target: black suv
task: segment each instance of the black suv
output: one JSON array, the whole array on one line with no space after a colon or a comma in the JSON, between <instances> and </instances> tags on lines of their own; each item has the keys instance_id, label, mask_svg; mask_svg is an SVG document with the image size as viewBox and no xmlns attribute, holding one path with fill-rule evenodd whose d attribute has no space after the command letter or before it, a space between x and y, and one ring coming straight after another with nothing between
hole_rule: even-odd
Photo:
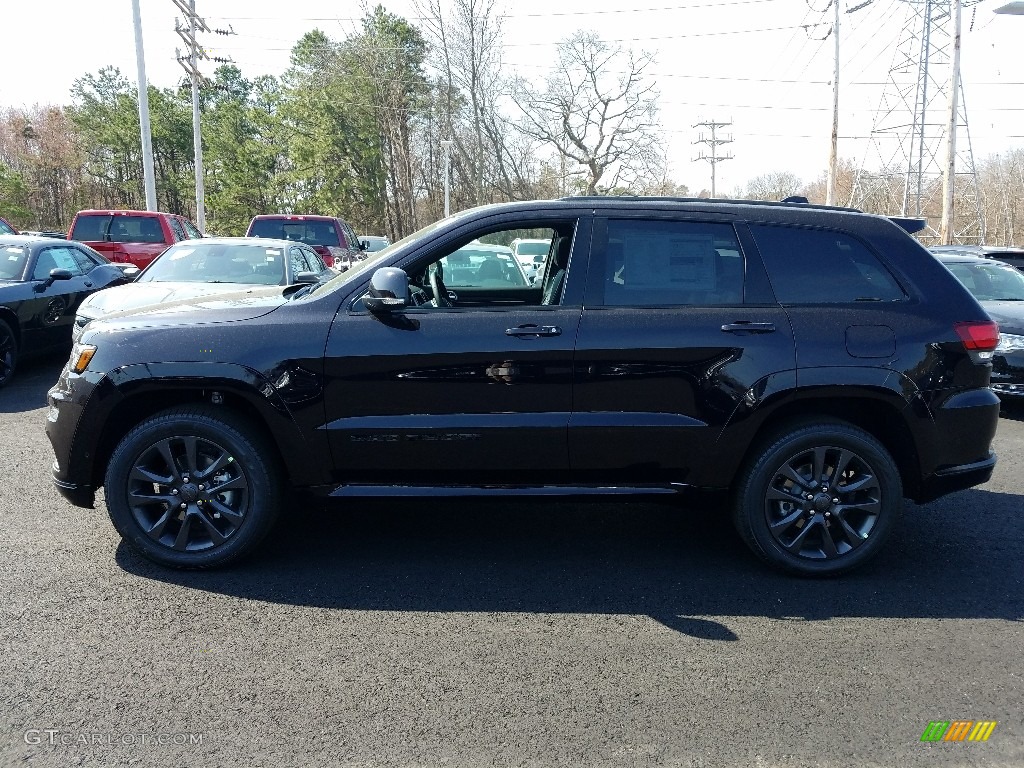
<instances>
[{"instance_id":1,"label":"black suv","mask_svg":"<svg viewBox=\"0 0 1024 768\"><path fill-rule=\"evenodd\" d=\"M58 382L50 391L46 431L55 449L54 482L71 503L88 508L102 485L110 517L123 538L148 558L175 567L206 567L225 563L251 550L266 534L294 488L337 498L376 496L554 496L674 494L691 489L720 492L742 538L763 559L790 572L817 575L845 572L876 554L893 527L905 496L920 503L989 480L996 459L990 448L1000 406L988 383L999 329L957 279L893 220L854 211L792 203L586 197L486 206L447 217L339 276L315 285L269 288L107 317L86 325ZM502 246L516 236L549 239L551 251L534 285L525 285L501 259L503 249L459 249L475 240Z\"/></svg>"}]
</instances>

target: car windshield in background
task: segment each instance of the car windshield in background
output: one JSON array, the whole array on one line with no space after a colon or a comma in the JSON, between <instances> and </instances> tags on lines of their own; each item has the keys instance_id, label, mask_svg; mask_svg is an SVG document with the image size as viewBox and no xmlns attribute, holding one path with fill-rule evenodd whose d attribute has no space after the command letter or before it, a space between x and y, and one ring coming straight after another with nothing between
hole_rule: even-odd
<instances>
[{"instance_id":1,"label":"car windshield in background","mask_svg":"<svg viewBox=\"0 0 1024 768\"><path fill-rule=\"evenodd\" d=\"M1024 274L1012 267L997 263L984 263L948 262L944 265L958 278L979 301L1024 301Z\"/></svg>"},{"instance_id":2,"label":"car windshield in background","mask_svg":"<svg viewBox=\"0 0 1024 768\"><path fill-rule=\"evenodd\" d=\"M545 241L541 242L522 242L517 245L516 250L517 254L523 256L527 255L531 256L542 255L547 255L550 248L550 241Z\"/></svg>"},{"instance_id":3,"label":"car windshield in background","mask_svg":"<svg viewBox=\"0 0 1024 768\"><path fill-rule=\"evenodd\" d=\"M138 282L199 282L277 285L284 283L284 257L282 248L273 246L206 243L201 244L190 243L173 246L161 255L139 278Z\"/></svg>"},{"instance_id":4,"label":"car windshield in background","mask_svg":"<svg viewBox=\"0 0 1024 768\"><path fill-rule=\"evenodd\" d=\"M493 287L524 286L529 285L520 266L513 257L510 248L499 251L489 250L466 246L441 259L445 284L454 287Z\"/></svg>"},{"instance_id":5,"label":"car windshield in background","mask_svg":"<svg viewBox=\"0 0 1024 768\"><path fill-rule=\"evenodd\" d=\"M17 280L21 279L25 264L28 252L26 248L19 246L7 246L0 249L0 280Z\"/></svg>"},{"instance_id":6,"label":"car windshield in background","mask_svg":"<svg viewBox=\"0 0 1024 768\"><path fill-rule=\"evenodd\" d=\"M258 219L252 223L249 232L249 236L256 237L278 239L304 243L310 245L315 245L340 247L340 242L338 234L333 223L329 221L320 221L277 219Z\"/></svg>"}]
</instances>

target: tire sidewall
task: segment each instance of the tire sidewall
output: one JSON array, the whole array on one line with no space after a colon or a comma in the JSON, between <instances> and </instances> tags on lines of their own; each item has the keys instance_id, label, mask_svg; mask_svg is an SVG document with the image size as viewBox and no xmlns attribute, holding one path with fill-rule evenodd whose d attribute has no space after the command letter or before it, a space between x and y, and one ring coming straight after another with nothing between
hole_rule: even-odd
<instances>
[{"instance_id":1,"label":"tire sidewall","mask_svg":"<svg viewBox=\"0 0 1024 768\"><path fill-rule=\"evenodd\" d=\"M4 320L0 318L0 337L5 336L10 339L10 349L8 353L9 359L6 361L9 365L9 370L5 378L0 378L0 388L6 386L12 379L16 369L18 361L18 347L17 338L11 326Z\"/></svg>"},{"instance_id":2,"label":"tire sidewall","mask_svg":"<svg viewBox=\"0 0 1024 768\"><path fill-rule=\"evenodd\" d=\"M131 431L116 448L108 465L104 483L107 510L113 524L125 541L147 558L163 565L179 568L206 568L224 564L247 554L262 540L277 514L277 489L268 460L261 456L258 448L235 420L209 416L204 413L170 413L156 415ZM249 503L243 524L222 544L200 552L178 552L151 539L136 520L127 497L128 476L141 455L160 440L177 436L193 436L210 441L229 451L249 486Z\"/></svg>"},{"instance_id":3,"label":"tire sidewall","mask_svg":"<svg viewBox=\"0 0 1024 768\"><path fill-rule=\"evenodd\" d=\"M811 576L828 576L843 573L859 566L877 554L893 529L902 507L902 484L894 460L881 444L868 434L852 426L830 424L797 429L774 442L753 464L738 496L737 523L749 544L768 562L792 573ZM770 532L765 511L765 496L768 486L782 465L799 453L820 446L850 449L870 466L878 480L881 493L881 508L874 527L867 540L851 552L829 560L815 560L794 555L783 548Z\"/></svg>"}]
</instances>

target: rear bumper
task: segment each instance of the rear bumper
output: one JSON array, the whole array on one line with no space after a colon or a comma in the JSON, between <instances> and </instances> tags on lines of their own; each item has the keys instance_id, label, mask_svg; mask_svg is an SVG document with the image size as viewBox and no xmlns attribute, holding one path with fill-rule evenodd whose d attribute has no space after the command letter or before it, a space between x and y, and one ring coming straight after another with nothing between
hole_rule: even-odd
<instances>
[{"instance_id":1,"label":"rear bumper","mask_svg":"<svg viewBox=\"0 0 1024 768\"><path fill-rule=\"evenodd\" d=\"M915 501L919 503L925 503L950 493L972 487L987 482L992 476L997 458L995 453L990 451L988 457L980 461L945 468L935 473L923 481Z\"/></svg>"}]
</instances>

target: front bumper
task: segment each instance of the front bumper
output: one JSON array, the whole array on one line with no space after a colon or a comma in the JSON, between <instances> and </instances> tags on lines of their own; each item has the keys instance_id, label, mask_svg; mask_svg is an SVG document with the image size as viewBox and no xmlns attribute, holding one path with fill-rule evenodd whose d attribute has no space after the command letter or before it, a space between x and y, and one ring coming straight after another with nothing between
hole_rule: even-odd
<instances>
[{"instance_id":1,"label":"front bumper","mask_svg":"<svg viewBox=\"0 0 1024 768\"><path fill-rule=\"evenodd\" d=\"M81 443L83 434L93 437L99 433L100 425L94 424L83 428L82 421L85 404L95 389L95 381L84 375L73 375L66 365L58 381L47 393L48 410L46 418L45 431L53 449L55 458L51 472L54 486L67 500L76 506L94 509L95 489L91 473L91 453L94 446L91 441L89 446L76 445L76 441ZM102 379L101 375L91 374L92 378Z\"/></svg>"},{"instance_id":2,"label":"front bumper","mask_svg":"<svg viewBox=\"0 0 1024 768\"><path fill-rule=\"evenodd\" d=\"M52 481L58 492L74 506L91 509L95 507L95 489L87 485L76 484L59 478L60 469L57 461L55 459L52 469Z\"/></svg>"}]
</instances>

